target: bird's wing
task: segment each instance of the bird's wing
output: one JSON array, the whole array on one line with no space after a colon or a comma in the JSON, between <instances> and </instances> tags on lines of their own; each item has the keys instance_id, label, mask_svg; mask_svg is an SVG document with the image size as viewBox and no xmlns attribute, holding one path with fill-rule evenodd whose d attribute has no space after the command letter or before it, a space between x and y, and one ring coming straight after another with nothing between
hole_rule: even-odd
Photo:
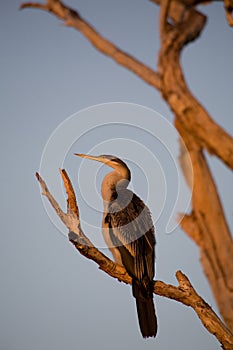
<instances>
[{"instance_id":1,"label":"bird's wing","mask_svg":"<svg viewBox=\"0 0 233 350\"><path fill-rule=\"evenodd\" d=\"M148 277L152 281L154 274L154 249L155 241L153 224L149 210L145 205L140 198L133 194L131 199L128 204L127 201L124 197L129 196L130 191L126 190L109 206L109 212L107 216L109 223L110 236L113 243L118 249L120 252L123 264L128 272L131 276L141 280L145 277ZM124 206L125 202L127 205Z\"/></svg>"}]
</instances>

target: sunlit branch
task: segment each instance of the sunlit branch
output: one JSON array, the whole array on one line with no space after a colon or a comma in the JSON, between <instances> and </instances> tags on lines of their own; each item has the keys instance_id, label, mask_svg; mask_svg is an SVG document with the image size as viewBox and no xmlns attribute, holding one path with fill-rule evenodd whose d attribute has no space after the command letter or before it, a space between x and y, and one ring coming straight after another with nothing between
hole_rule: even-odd
<instances>
[{"instance_id":1,"label":"sunlit branch","mask_svg":"<svg viewBox=\"0 0 233 350\"><path fill-rule=\"evenodd\" d=\"M65 170L60 170L60 171L67 194L67 213L63 212L50 192L45 182L37 172L36 176L42 189L42 194L46 196L59 217L66 226L69 232L68 236L70 241L82 255L96 262L101 270L105 272L110 276L115 278L122 282L128 284L132 283L131 277L127 274L125 268L116 264L96 248L86 236L81 228L79 216L79 212L75 194L70 180ZM181 271L177 271L176 276L179 285L178 287L167 284L161 281L156 281L154 285L154 293L158 295L172 299L184 304L184 305L191 306L198 316L203 324L210 333L214 334L221 343L225 350L230 350L233 345L233 336L231 333L211 308L197 293L194 289L189 280Z\"/></svg>"},{"instance_id":2,"label":"sunlit branch","mask_svg":"<svg viewBox=\"0 0 233 350\"><path fill-rule=\"evenodd\" d=\"M110 57L119 64L124 67L131 71L147 83L153 86L159 90L160 88L160 81L159 76L156 72L140 61L131 55L125 52L111 42L105 38L92 26L83 18L82 18L78 12L64 5L61 1L55 0L48 0L46 5L31 2L29 3L24 3L21 5L21 9L27 8L27 7L31 8L35 7L49 12L53 14L59 18L64 21L65 25L69 26L74 28L84 35L97 50Z\"/></svg>"}]
</instances>

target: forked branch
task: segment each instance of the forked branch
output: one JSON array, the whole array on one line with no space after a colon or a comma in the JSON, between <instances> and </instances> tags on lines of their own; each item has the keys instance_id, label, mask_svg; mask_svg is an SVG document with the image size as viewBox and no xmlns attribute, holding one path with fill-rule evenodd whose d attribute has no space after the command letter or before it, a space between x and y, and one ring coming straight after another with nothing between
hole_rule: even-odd
<instances>
[{"instance_id":1,"label":"forked branch","mask_svg":"<svg viewBox=\"0 0 233 350\"><path fill-rule=\"evenodd\" d=\"M74 28L83 34L97 50L110 57L119 64L128 69L138 76L147 83L153 86L158 89L160 88L160 82L159 75L153 70L143 63L136 59L136 58L125 52L108 40L98 33L94 27L90 25L87 21L82 18L78 12L64 5L61 1L55 0L47 0L46 4L34 3L35 2L23 3L20 7L21 9L28 8L35 8L47 11L52 13L60 19L64 21L65 25Z\"/></svg>"},{"instance_id":2,"label":"forked branch","mask_svg":"<svg viewBox=\"0 0 233 350\"><path fill-rule=\"evenodd\" d=\"M42 190L42 194L46 196L59 217L67 228L69 233L68 236L70 241L78 250L85 257L92 260L98 264L99 268L105 272L110 276L115 278L127 284L131 284L131 278L126 271L125 268L115 263L96 248L86 236L81 228L79 216L79 212L75 194L72 184L65 170L60 170L60 171L67 194L67 212L65 213L62 211L57 202L49 191L45 182L37 172L36 175ZM191 306L196 313L207 330L214 335L215 335L225 350L230 350L233 346L233 336L231 333L211 308L197 293L186 276L181 271L177 271L176 276L179 285L178 287L167 284L161 281L156 281L154 285L154 293L158 295L172 299L182 303L187 306Z\"/></svg>"},{"instance_id":3,"label":"forked branch","mask_svg":"<svg viewBox=\"0 0 233 350\"><path fill-rule=\"evenodd\" d=\"M160 13L163 18L161 22L165 28L160 27L161 48L159 58L159 69L163 96L172 109L175 115L175 125L186 145L191 159L193 172L192 212L190 216L185 216L181 226L199 247L202 265L213 292L221 314L227 326L232 330L233 326L232 312L233 298L233 266L232 262L233 252L233 246L231 234L225 218L224 212L213 177L208 166L203 147L209 148L215 133L215 146L222 152L221 144L233 146L233 139L229 136L224 135L219 127L211 119L207 112L191 93L184 78L180 61L182 50L190 41L195 39L200 35L205 23L205 17L192 7L179 8L183 13L183 17L177 17L177 23L173 17L173 25L166 30L170 19L163 16L169 16L170 12L168 8ZM214 149L213 153L220 152ZM164 1L162 8L166 5ZM202 136L203 131L206 135ZM207 130L211 130L209 134Z\"/></svg>"},{"instance_id":4,"label":"forked branch","mask_svg":"<svg viewBox=\"0 0 233 350\"><path fill-rule=\"evenodd\" d=\"M75 28L86 37L95 48L132 72L149 84L164 94L164 90L162 86L160 71L159 66L159 73L149 67L121 49L105 38L76 11L63 4L61 0L47 0L45 4L34 2L21 3L20 9L29 8L35 8L47 11L64 21L65 25ZM183 108L186 112L182 120L189 133L192 125L192 131L202 144L211 154L215 154L218 157L228 166L233 170L233 140L230 135L212 120L206 111L202 108L204 113L200 117L198 104L195 100L196 108L196 118L194 119L188 115L189 111L188 106L184 105ZM188 1L188 7L185 3L185 0L181 1L177 0L164 0L162 8L162 14L160 22L160 29L162 34L164 24L168 25L166 18L168 17L172 19L174 23L178 25L182 33L183 30L183 37L188 39L188 41L194 40L200 33L204 25L205 17L191 7L196 1ZM173 110L179 96L174 94L167 101ZM190 22L192 30L181 25L181 21L185 18L187 18L186 22ZM155 3L162 4L159 0ZM225 0L230 2L233 0ZM197 24L197 28L193 26Z\"/></svg>"}]
</instances>

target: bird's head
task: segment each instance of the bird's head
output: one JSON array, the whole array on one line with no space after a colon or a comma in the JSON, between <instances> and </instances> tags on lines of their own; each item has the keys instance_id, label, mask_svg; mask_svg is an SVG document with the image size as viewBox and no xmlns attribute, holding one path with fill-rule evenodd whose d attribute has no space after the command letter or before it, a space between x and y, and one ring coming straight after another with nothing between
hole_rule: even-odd
<instances>
[{"instance_id":1,"label":"bird's head","mask_svg":"<svg viewBox=\"0 0 233 350\"><path fill-rule=\"evenodd\" d=\"M101 188L102 196L106 204L115 200L116 198L116 192L118 197L121 190L126 189L130 181L131 177L130 171L126 164L120 159L112 155L103 155L95 156L83 154L74 154L82 158L86 158L92 160L100 162L116 170L107 174L104 178Z\"/></svg>"},{"instance_id":2,"label":"bird's head","mask_svg":"<svg viewBox=\"0 0 233 350\"><path fill-rule=\"evenodd\" d=\"M124 173L127 172L130 176L130 171L126 164L120 159L112 155L103 155L95 156L83 154L75 154L75 155L80 157L85 158L103 163L108 166L116 170L121 173L124 172Z\"/></svg>"}]
</instances>

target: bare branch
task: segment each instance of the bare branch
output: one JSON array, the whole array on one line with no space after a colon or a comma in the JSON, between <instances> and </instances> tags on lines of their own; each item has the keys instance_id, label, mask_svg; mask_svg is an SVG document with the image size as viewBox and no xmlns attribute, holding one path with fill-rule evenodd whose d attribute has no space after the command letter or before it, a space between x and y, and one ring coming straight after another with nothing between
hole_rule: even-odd
<instances>
[{"instance_id":1,"label":"bare branch","mask_svg":"<svg viewBox=\"0 0 233 350\"><path fill-rule=\"evenodd\" d=\"M191 216L185 216L181 222L181 226L185 231L195 242L199 246L202 265L205 273L210 283L217 303L220 311L226 323L231 330L232 325L231 309L233 304L233 264L231 263L233 254L233 245L230 231L226 221L224 213L219 197L218 192L202 150L196 143L194 138L183 130L177 120L176 126L183 138L189 151L192 162L194 178L194 183L192 201L192 212Z\"/></svg>"},{"instance_id":2,"label":"bare branch","mask_svg":"<svg viewBox=\"0 0 233 350\"><path fill-rule=\"evenodd\" d=\"M168 289L166 284L162 290L163 295L169 298L173 299L193 308L196 313L205 327L210 333L214 334L219 341L222 345L224 349L231 349L232 347L233 335L222 322L212 309L197 293L191 284L188 278L180 271L176 271L176 277L179 283L179 287L169 286ZM162 294L158 293L157 287L162 283L159 281L155 283L155 288L156 294L162 295ZM168 290L168 295L166 291L166 290Z\"/></svg>"},{"instance_id":3,"label":"bare branch","mask_svg":"<svg viewBox=\"0 0 233 350\"><path fill-rule=\"evenodd\" d=\"M200 232L197 224L197 220L195 217L194 211L193 213L192 211L191 215L182 215L181 227L192 240L199 246L203 245L202 244L201 232Z\"/></svg>"},{"instance_id":4,"label":"bare branch","mask_svg":"<svg viewBox=\"0 0 233 350\"><path fill-rule=\"evenodd\" d=\"M160 33L161 39L165 34L166 36L167 28L167 24L168 26L167 19L169 11L170 1L172 0L165 0L161 3L160 16L159 23Z\"/></svg>"},{"instance_id":5,"label":"bare branch","mask_svg":"<svg viewBox=\"0 0 233 350\"><path fill-rule=\"evenodd\" d=\"M222 130L218 125L213 122L207 113L190 92L185 81L180 63L181 51L188 42L199 36L205 22L205 18L193 8L186 7L182 22L170 28L166 35L161 37L161 47L159 61L159 70L161 78L161 88L163 96L171 107L176 116L175 125L182 137L190 154L193 169L194 181L192 204L193 208L191 217L185 217L182 224L188 234L198 245L200 249L202 265L212 288L221 313L228 327L233 329L233 323L231 311L233 303L233 265L229 263L232 259L233 253L233 247L231 235L215 185L202 150L202 146L217 155L226 162L230 162L231 167L233 163L233 139Z\"/></svg>"},{"instance_id":6,"label":"bare branch","mask_svg":"<svg viewBox=\"0 0 233 350\"><path fill-rule=\"evenodd\" d=\"M69 178L67 173L66 173L65 169L60 169L60 173L63 180L64 185L66 190L67 196L67 213L72 212L78 217L79 217L79 212L76 200L76 196L71 182Z\"/></svg>"},{"instance_id":7,"label":"bare branch","mask_svg":"<svg viewBox=\"0 0 233 350\"><path fill-rule=\"evenodd\" d=\"M80 235L73 232L69 232L69 239L72 244L76 247L81 254L87 258L92 260L98 264L100 269L107 273L108 275L117 279L127 284L131 284L132 283L132 279L131 278L126 271L125 268L115 263L96 248L97 247L87 245L87 244L80 243Z\"/></svg>"},{"instance_id":8,"label":"bare branch","mask_svg":"<svg viewBox=\"0 0 233 350\"><path fill-rule=\"evenodd\" d=\"M185 100L180 96L178 90L176 93L169 87L169 94L165 93L165 88L161 86L160 69L159 74L132 56L122 50L101 35L86 21L80 16L78 12L66 6L59 0L47 0L47 5L42 5L31 2L22 4L20 8L38 8L48 11L64 21L66 25L75 28L86 37L97 50L110 57L119 64L123 66L134 73L143 80L157 89L162 92L163 96L180 119L187 131L192 133L211 154L215 154L218 157L228 166L233 170L233 141L232 137L211 119L207 112L197 101L186 88L189 93ZM169 16L179 27L180 33L174 47L175 51L180 52L184 45L198 37L205 23L205 16L201 14L192 7L196 2L192 0L181 1L177 0L170 1L166 0L165 6L163 4L164 13L161 17L161 28L165 17ZM190 101L195 107L195 118L189 114L189 109ZM177 114L177 105L183 106ZM153 2L160 4L162 0L154 0ZM170 40L172 36L167 36L167 41ZM170 35L179 34L173 31ZM177 73L182 76L182 72L178 71ZM182 89L182 82L179 87ZM185 22L181 25L185 17Z\"/></svg>"},{"instance_id":9,"label":"bare branch","mask_svg":"<svg viewBox=\"0 0 233 350\"><path fill-rule=\"evenodd\" d=\"M51 205L54 209L59 217L60 217L61 220L65 225L66 221L66 214L64 213L55 199L51 194L49 191L45 182L41 177L37 171L36 176L38 181L39 181L42 191L42 195L46 196L48 199Z\"/></svg>"},{"instance_id":10,"label":"bare branch","mask_svg":"<svg viewBox=\"0 0 233 350\"><path fill-rule=\"evenodd\" d=\"M36 9L47 10L45 11L49 10L49 7L47 5L38 3L31 2L28 2L24 3L20 5L20 9L29 8L38 8Z\"/></svg>"},{"instance_id":11,"label":"bare branch","mask_svg":"<svg viewBox=\"0 0 233 350\"><path fill-rule=\"evenodd\" d=\"M182 9L185 7L189 6L189 7L201 4L201 5L205 5L215 1L215 2L219 2L223 1L225 9L226 13L226 18L228 23L232 28L233 24L233 18L232 14L233 10L233 2L232 0L213 0L209 1L203 0L171 0L171 10L169 14L171 13L171 17L176 23L180 22ZM161 6L165 3L161 0L149 0L149 1Z\"/></svg>"},{"instance_id":12,"label":"bare branch","mask_svg":"<svg viewBox=\"0 0 233 350\"><path fill-rule=\"evenodd\" d=\"M208 330L210 333L214 334L221 343L225 350L230 350L233 345L233 336L231 333L221 321L211 308L196 292L187 277L179 270L176 275L179 285L178 287L170 285L160 281L156 281L154 285L154 293L177 301L192 307L197 314L203 324ZM100 269L105 272L110 276L115 278L127 284L131 284L132 282L131 278L126 271L125 268L116 264L97 249L89 240L82 231L80 224L76 225L72 225L74 229L73 232L70 228L69 216L71 215L71 219L74 220L74 214L79 223L78 207L75 199L75 205L74 203L69 207L69 211L61 216L60 210L56 210L58 215L68 228L69 232L69 240L78 250L82 255L92 260L98 264ZM68 203L74 200L75 196L71 182L65 170L60 170L68 196ZM37 178L41 186L43 192L49 200L54 209L59 206L49 191L47 185L37 172ZM75 212L72 212L72 206Z\"/></svg>"},{"instance_id":13,"label":"bare branch","mask_svg":"<svg viewBox=\"0 0 233 350\"><path fill-rule=\"evenodd\" d=\"M158 74L153 70L129 54L125 52L105 38L99 33L86 21L80 16L78 12L65 6L61 1L55 0L47 0L47 5L42 5L39 7L37 3L23 3L20 8L33 7L38 8L48 11L56 16L60 19L64 21L66 25L75 28L87 38L95 48L104 54L110 57L119 64L123 66L134 73L143 80L147 83L153 86L160 91L160 79Z\"/></svg>"},{"instance_id":14,"label":"bare branch","mask_svg":"<svg viewBox=\"0 0 233 350\"><path fill-rule=\"evenodd\" d=\"M180 59L181 51L187 43L196 39L200 34L205 24L206 20L205 16L189 5L193 2L195 6L195 1L182 1L176 0L170 1L169 12L165 6L167 4L159 0L153 0L158 4L164 4L161 8L162 12L162 18L164 18L164 13L174 21L175 26L170 28L170 32L165 36L161 34L161 42L162 46L160 52L159 69L161 80L161 91L164 98L168 103L173 111L188 133L191 133L208 152L217 156L229 167L233 170L233 138L223 129L219 125L213 121L208 113L191 93L186 84L180 65ZM233 0L225 0L231 3ZM229 11L232 11L229 5Z\"/></svg>"},{"instance_id":15,"label":"bare branch","mask_svg":"<svg viewBox=\"0 0 233 350\"><path fill-rule=\"evenodd\" d=\"M226 17L229 25L232 26L233 26L233 15L232 17L233 9L233 0L224 0L224 5L226 13Z\"/></svg>"}]
</instances>

